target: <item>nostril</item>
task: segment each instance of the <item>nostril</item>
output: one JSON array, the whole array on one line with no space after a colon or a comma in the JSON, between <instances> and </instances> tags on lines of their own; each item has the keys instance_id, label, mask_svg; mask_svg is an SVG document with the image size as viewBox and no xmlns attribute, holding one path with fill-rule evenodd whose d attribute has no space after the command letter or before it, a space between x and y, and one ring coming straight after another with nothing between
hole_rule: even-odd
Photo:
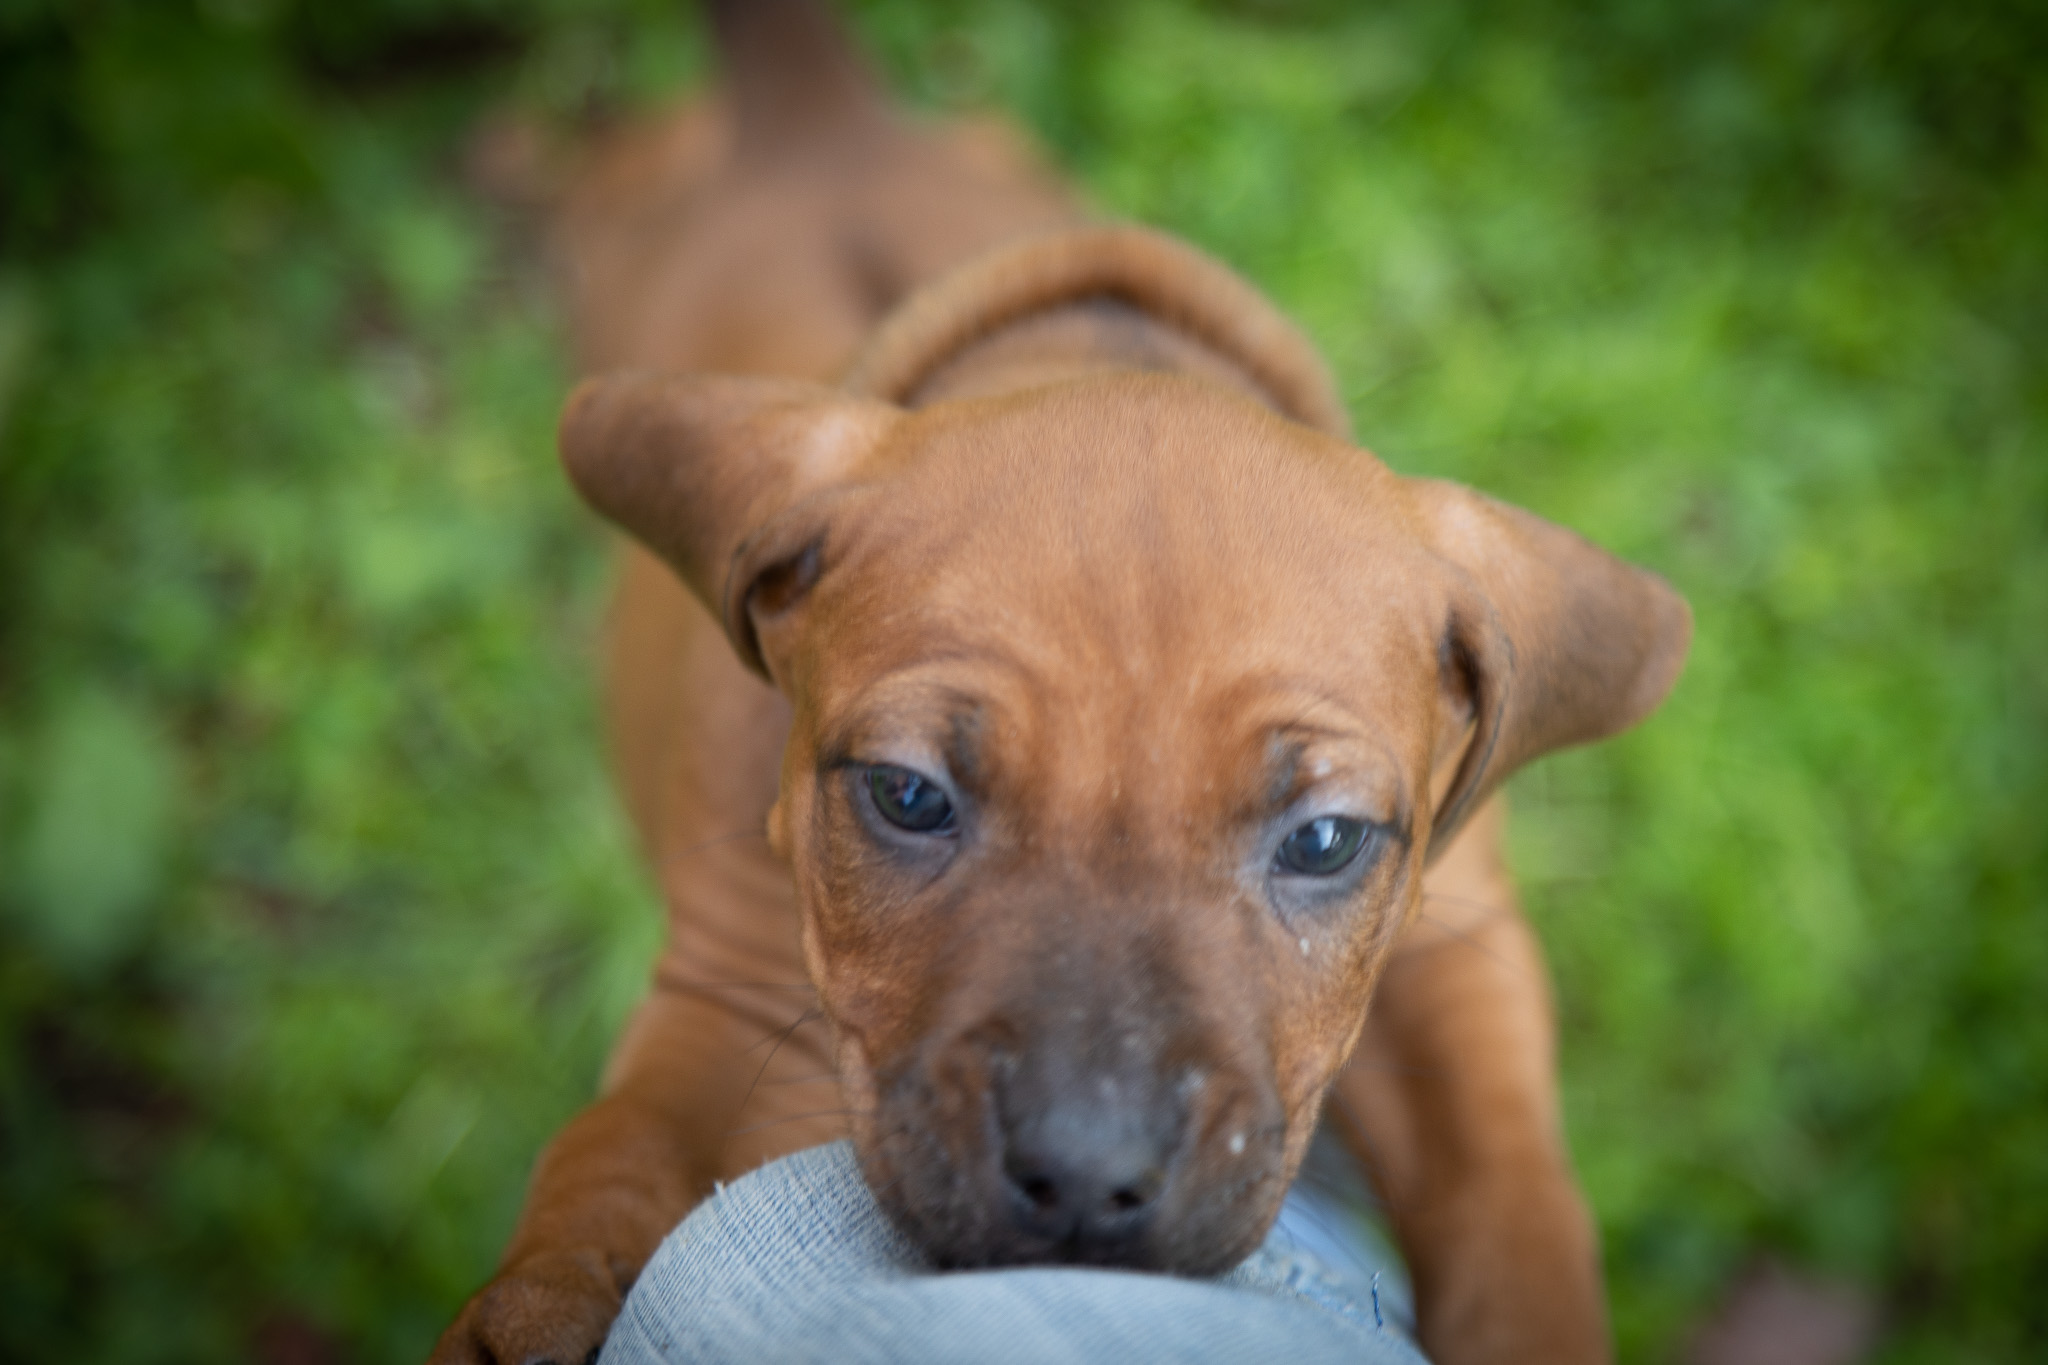
<instances>
[{"instance_id":1,"label":"nostril","mask_svg":"<svg viewBox=\"0 0 2048 1365\"><path fill-rule=\"evenodd\" d=\"M1016 1179L1017 1186L1031 1204L1040 1211L1050 1211L1059 1204L1059 1193L1056 1183L1047 1177L1034 1175Z\"/></svg>"},{"instance_id":2,"label":"nostril","mask_svg":"<svg viewBox=\"0 0 2048 1365\"><path fill-rule=\"evenodd\" d=\"M1115 1214L1128 1214L1138 1211L1152 1202L1164 1184L1164 1173L1156 1167L1146 1171L1135 1180L1118 1186L1109 1192L1104 1201L1105 1211Z\"/></svg>"},{"instance_id":3,"label":"nostril","mask_svg":"<svg viewBox=\"0 0 2048 1365\"><path fill-rule=\"evenodd\" d=\"M1056 1172L1051 1165L1012 1150L1005 1155L1003 1171L1010 1185L1032 1209L1042 1214L1057 1211L1062 1201L1062 1188Z\"/></svg>"}]
</instances>

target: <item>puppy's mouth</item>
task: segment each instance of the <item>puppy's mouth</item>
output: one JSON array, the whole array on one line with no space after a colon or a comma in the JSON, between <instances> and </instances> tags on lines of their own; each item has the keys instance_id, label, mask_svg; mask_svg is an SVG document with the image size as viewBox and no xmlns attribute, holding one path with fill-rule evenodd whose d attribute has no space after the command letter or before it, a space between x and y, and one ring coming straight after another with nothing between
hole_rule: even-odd
<instances>
[{"instance_id":1,"label":"puppy's mouth","mask_svg":"<svg viewBox=\"0 0 2048 1365\"><path fill-rule=\"evenodd\" d=\"M1094 1265L1202 1276L1226 1271L1258 1247L1277 1211L1286 1186L1286 1122L1272 1088L1200 1065L1103 1067L1056 1045L1025 1052L963 1040L874 1075L873 1105L854 1130L864 1173L888 1216L940 1267L959 1268L1041 1264Z\"/></svg>"}]
</instances>

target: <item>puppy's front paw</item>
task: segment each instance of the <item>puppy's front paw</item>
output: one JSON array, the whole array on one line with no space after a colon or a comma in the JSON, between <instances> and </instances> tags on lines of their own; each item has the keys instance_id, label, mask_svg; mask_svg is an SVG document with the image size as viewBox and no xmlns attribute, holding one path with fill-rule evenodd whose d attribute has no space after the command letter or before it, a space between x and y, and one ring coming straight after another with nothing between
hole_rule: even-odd
<instances>
[{"instance_id":1,"label":"puppy's front paw","mask_svg":"<svg viewBox=\"0 0 2048 1365\"><path fill-rule=\"evenodd\" d=\"M589 1365L594 1362L621 1305L621 1294L602 1253L594 1249L542 1253L509 1267L472 1299L437 1344L429 1365Z\"/></svg>"}]
</instances>

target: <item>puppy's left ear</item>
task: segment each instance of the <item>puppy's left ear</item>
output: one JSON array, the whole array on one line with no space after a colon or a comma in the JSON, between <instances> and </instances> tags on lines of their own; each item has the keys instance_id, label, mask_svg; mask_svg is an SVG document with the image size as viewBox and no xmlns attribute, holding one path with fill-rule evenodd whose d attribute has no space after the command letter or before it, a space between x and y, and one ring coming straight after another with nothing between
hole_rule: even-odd
<instances>
[{"instance_id":1,"label":"puppy's left ear","mask_svg":"<svg viewBox=\"0 0 2048 1365\"><path fill-rule=\"evenodd\" d=\"M761 630L787 615L814 582L823 566L834 519L857 487L856 472L903 415L899 408L808 383L760 378L623 374L586 380L572 395L561 419L559 438L564 467L587 502L668 562L688 588L723 624L742 662L766 677Z\"/></svg>"},{"instance_id":2,"label":"puppy's left ear","mask_svg":"<svg viewBox=\"0 0 2048 1365\"><path fill-rule=\"evenodd\" d=\"M1443 652L1447 686L1470 709L1475 731L1432 827L1431 854L1442 851L1464 817L1517 768L1544 753L1617 734L1645 718L1667 695L1680 673L1693 632L1691 608L1662 578L1625 562L1559 526L1457 484L1420 478L1407 483L1430 547L1448 566L1452 581Z\"/></svg>"}]
</instances>

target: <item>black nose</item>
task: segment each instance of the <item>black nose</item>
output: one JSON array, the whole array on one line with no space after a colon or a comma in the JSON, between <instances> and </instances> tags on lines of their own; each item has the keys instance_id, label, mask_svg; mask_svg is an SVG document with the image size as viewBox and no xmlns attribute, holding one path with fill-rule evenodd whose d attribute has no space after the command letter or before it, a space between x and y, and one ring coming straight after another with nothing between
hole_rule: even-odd
<instances>
[{"instance_id":1,"label":"black nose","mask_svg":"<svg viewBox=\"0 0 2048 1365\"><path fill-rule=\"evenodd\" d=\"M1141 1232L1166 1184L1178 1127L1177 1117L1158 1112L1158 1106L1141 1101L1120 1106L1111 1095L1053 1096L1040 1107L1005 1106L1003 1168L1019 1223L1026 1230L1084 1256L1132 1239Z\"/></svg>"}]
</instances>

